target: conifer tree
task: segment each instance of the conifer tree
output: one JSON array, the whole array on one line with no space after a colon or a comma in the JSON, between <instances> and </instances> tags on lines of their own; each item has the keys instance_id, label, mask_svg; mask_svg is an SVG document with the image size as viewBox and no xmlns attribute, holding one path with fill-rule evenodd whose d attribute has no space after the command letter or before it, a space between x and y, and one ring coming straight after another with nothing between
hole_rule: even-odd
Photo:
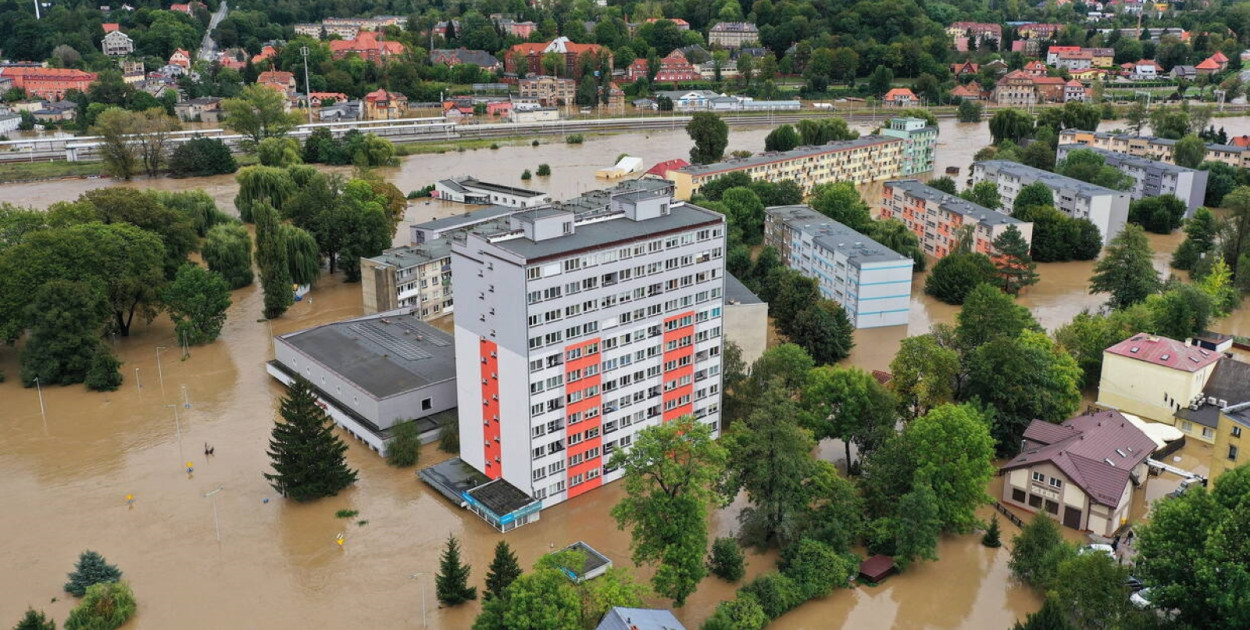
<instances>
[{"instance_id":1,"label":"conifer tree","mask_svg":"<svg viewBox=\"0 0 1250 630\"><path fill-rule=\"evenodd\" d=\"M1008 294L1017 295L1020 290L1039 281L1039 276L1036 272L1036 264L1029 254L1030 246L1018 229L1012 224L994 240L993 245L998 254L994 262L998 269L1000 287Z\"/></svg>"},{"instance_id":2,"label":"conifer tree","mask_svg":"<svg viewBox=\"0 0 1250 630\"><path fill-rule=\"evenodd\" d=\"M461 562L459 542L454 535L449 535L447 545L441 557L440 564L440 569L435 578L437 599L443 604L449 606L454 606L476 598L476 588L468 586L468 582L471 567Z\"/></svg>"},{"instance_id":3,"label":"conifer tree","mask_svg":"<svg viewBox=\"0 0 1250 630\"><path fill-rule=\"evenodd\" d=\"M13 630L56 630L55 622L47 618L44 612L28 609L23 617L14 628Z\"/></svg>"},{"instance_id":4,"label":"conifer tree","mask_svg":"<svg viewBox=\"0 0 1250 630\"><path fill-rule=\"evenodd\" d=\"M86 550L80 556L75 567L75 571L69 574L69 582L64 586L64 590L78 597L82 597L89 586L99 583L116 582L120 580L122 573L116 566L108 564L100 554L94 551Z\"/></svg>"},{"instance_id":5,"label":"conifer tree","mask_svg":"<svg viewBox=\"0 0 1250 630\"><path fill-rule=\"evenodd\" d=\"M486 577L484 600L502 596L505 589L521 576L522 572L516 557L511 548L506 541L501 540L496 545L493 559L489 567Z\"/></svg>"},{"instance_id":6,"label":"conifer tree","mask_svg":"<svg viewBox=\"0 0 1250 630\"><path fill-rule=\"evenodd\" d=\"M306 379L297 376L280 406L280 414L283 420L274 426L268 453L272 461L274 473L263 474L274 489L284 496L300 502L335 495L356 481L356 472L348 467L345 460L346 445L333 432L333 423L325 411L318 406L311 385Z\"/></svg>"},{"instance_id":7,"label":"conifer tree","mask_svg":"<svg viewBox=\"0 0 1250 630\"><path fill-rule=\"evenodd\" d=\"M1001 547L1000 527L999 528L997 515L994 515L988 528L983 536L981 541L984 546L991 548L996 548Z\"/></svg>"}]
</instances>

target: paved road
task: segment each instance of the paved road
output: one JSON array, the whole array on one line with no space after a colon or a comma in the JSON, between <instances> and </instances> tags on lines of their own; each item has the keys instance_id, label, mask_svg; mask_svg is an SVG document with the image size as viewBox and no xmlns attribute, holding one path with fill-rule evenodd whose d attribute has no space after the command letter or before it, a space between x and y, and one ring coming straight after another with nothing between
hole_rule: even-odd
<instances>
[{"instance_id":1,"label":"paved road","mask_svg":"<svg viewBox=\"0 0 1250 630\"><path fill-rule=\"evenodd\" d=\"M212 37L212 33L219 23L225 18L228 13L228 7L227 2L222 1L218 11L212 15L201 45L198 55L199 59L212 62L216 57L216 43Z\"/></svg>"}]
</instances>

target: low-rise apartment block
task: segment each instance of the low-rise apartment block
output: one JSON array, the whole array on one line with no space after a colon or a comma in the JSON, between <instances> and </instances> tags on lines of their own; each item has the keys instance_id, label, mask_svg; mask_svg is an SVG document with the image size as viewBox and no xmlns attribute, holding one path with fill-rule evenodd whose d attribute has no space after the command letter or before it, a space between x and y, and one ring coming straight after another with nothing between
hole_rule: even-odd
<instances>
[{"instance_id":1,"label":"low-rise apartment block","mask_svg":"<svg viewBox=\"0 0 1250 630\"><path fill-rule=\"evenodd\" d=\"M1203 205L1209 172L1178 166L1170 163L1089 146L1074 144L1062 144L1057 147L1057 160L1064 160L1072 151L1087 150L1102 156L1107 164L1118 169L1133 178L1134 184L1130 192L1134 200L1164 195L1173 195L1187 204L1186 217L1192 216L1198 207Z\"/></svg>"},{"instance_id":2,"label":"low-rise apartment block","mask_svg":"<svg viewBox=\"0 0 1250 630\"><path fill-rule=\"evenodd\" d=\"M1032 223L1021 221L1006 214L995 211L931 187L917 180L891 180L884 184L879 219L898 219L917 235L926 254L939 259L947 255L956 247L961 231L966 227L972 227L972 251L992 256L996 254L993 244L994 240L1011 226L1015 226L1027 243L1031 243Z\"/></svg>"},{"instance_id":3,"label":"low-rise apartment block","mask_svg":"<svg viewBox=\"0 0 1250 630\"><path fill-rule=\"evenodd\" d=\"M436 181L433 197L454 202L472 204L489 204L520 208L533 207L551 202L551 196L544 192L481 181L475 178L465 176Z\"/></svg>"},{"instance_id":4,"label":"low-rise apartment block","mask_svg":"<svg viewBox=\"0 0 1250 630\"><path fill-rule=\"evenodd\" d=\"M520 98L529 100L531 99L544 106L553 106L569 104L575 101L577 84L575 80L548 76L543 76L530 79L522 79L518 81L519 93Z\"/></svg>"},{"instance_id":5,"label":"low-rise apartment block","mask_svg":"<svg viewBox=\"0 0 1250 630\"><path fill-rule=\"evenodd\" d=\"M1071 217L1090 220L1099 230L1102 235L1104 245L1120 233L1127 221L1130 198L1129 193L1099 186L1018 163L998 160L974 162L972 175L973 183L988 181L997 184L1000 200L1003 207L1011 208L1022 187L1039 181L1052 190L1056 208Z\"/></svg>"},{"instance_id":6,"label":"low-rise apartment block","mask_svg":"<svg viewBox=\"0 0 1250 630\"><path fill-rule=\"evenodd\" d=\"M709 29L708 38L708 43L713 46L720 46L726 48L736 48L753 45L759 42L759 31L755 23L743 22L719 22Z\"/></svg>"},{"instance_id":7,"label":"low-rise apartment block","mask_svg":"<svg viewBox=\"0 0 1250 630\"><path fill-rule=\"evenodd\" d=\"M823 297L840 303L856 328L868 328L908 324L913 261L864 235L806 206L778 206L765 209L765 244L775 247L786 265L815 280Z\"/></svg>"},{"instance_id":8,"label":"low-rise apartment block","mask_svg":"<svg viewBox=\"0 0 1250 630\"><path fill-rule=\"evenodd\" d=\"M1061 151L1063 145L1073 144L1097 148L1162 162L1173 164L1173 151L1177 140L1143 136L1074 130L1063 130L1058 137ZM1250 147L1227 145L1207 144L1204 160L1222 162L1236 168L1250 168Z\"/></svg>"},{"instance_id":9,"label":"low-rise apartment block","mask_svg":"<svg viewBox=\"0 0 1250 630\"><path fill-rule=\"evenodd\" d=\"M732 172L744 172L752 177L778 181L788 179L794 180L807 195L819 184L848 180L858 185L902 176L932 171L937 134L936 129L924 125L919 119L895 118L881 135L863 136L853 140L831 142L825 145L800 147L790 151L761 153L747 158L737 158L714 164L688 166L668 171L665 176L675 184L677 199L690 199L708 182Z\"/></svg>"},{"instance_id":10,"label":"low-rise apartment block","mask_svg":"<svg viewBox=\"0 0 1250 630\"><path fill-rule=\"evenodd\" d=\"M622 476L623 471L608 464L614 451L630 448L638 431L688 415L716 430L720 421L722 325L725 234L724 216L674 199L662 192L641 190L614 196L604 211L581 214L557 206L512 214L506 227L494 232L471 232L451 250L457 301L455 339L460 425L461 460L519 498L504 507L527 511L513 515L479 513L489 521L516 527L535 518L525 500L539 501L543 509L591 491Z\"/></svg>"}]
</instances>

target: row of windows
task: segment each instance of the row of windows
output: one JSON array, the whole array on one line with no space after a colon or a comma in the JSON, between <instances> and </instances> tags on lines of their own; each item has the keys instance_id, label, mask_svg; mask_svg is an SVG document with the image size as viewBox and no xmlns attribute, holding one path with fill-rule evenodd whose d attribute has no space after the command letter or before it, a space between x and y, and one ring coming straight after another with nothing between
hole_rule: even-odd
<instances>
[{"instance_id":1,"label":"row of windows","mask_svg":"<svg viewBox=\"0 0 1250 630\"><path fill-rule=\"evenodd\" d=\"M531 314L527 321L529 327L535 327L598 310L610 308L616 305L658 296L667 291L673 291L700 283L712 281L721 277L718 269L688 275L654 284L607 296L601 299L594 299L539 313ZM539 291L530 292L530 305L547 299L556 299L563 296L563 290L559 287L554 287ZM695 301L702 302L721 296L720 286L698 293L695 297ZM657 315L662 311L658 305L652 305L646 314ZM643 309L633 310L633 318L642 317ZM672 310L673 300L665 303L665 310ZM627 323L630 319L622 318L620 323ZM546 296L541 299L535 300L536 295ZM688 298L683 304L690 305Z\"/></svg>"},{"instance_id":2,"label":"row of windows","mask_svg":"<svg viewBox=\"0 0 1250 630\"><path fill-rule=\"evenodd\" d=\"M1062 488L1063 482L1060 478L1054 477L1050 477L1048 482L1046 475L1040 472L1035 471L1031 473L1033 481L1040 483L1048 483L1049 486L1057 489Z\"/></svg>"},{"instance_id":3,"label":"row of windows","mask_svg":"<svg viewBox=\"0 0 1250 630\"><path fill-rule=\"evenodd\" d=\"M599 477L601 473L600 468L594 468L587 471L586 473L574 475L570 477L569 482L570 486L576 486Z\"/></svg>"},{"instance_id":4,"label":"row of windows","mask_svg":"<svg viewBox=\"0 0 1250 630\"><path fill-rule=\"evenodd\" d=\"M679 247L711 239L720 238L724 228L717 227L698 231L694 233L686 233L664 239L659 239L610 250L604 250L576 258L566 259L561 263L529 268L526 273L531 280L546 276L553 276L563 272L570 272L602 264L615 262Z\"/></svg>"},{"instance_id":5,"label":"row of windows","mask_svg":"<svg viewBox=\"0 0 1250 630\"><path fill-rule=\"evenodd\" d=\"M591 427L585 431L577 432L570 434L567 439L570 446L575 445L587 440L599 437L600 433L600 427Z\"/></svg>"},{"instance_id":6,"label":"row of windows","mask_svg":"<svg viewBox=\"0 0 1250 630\"><path fill-rule=\"evenodd\" d=\"M581 453L576 453L569 456L568 460L568 464L570 467L578 465L586 461L590 461L600 456L600 447L592 447Z\"/></svg>"}]
</instances>

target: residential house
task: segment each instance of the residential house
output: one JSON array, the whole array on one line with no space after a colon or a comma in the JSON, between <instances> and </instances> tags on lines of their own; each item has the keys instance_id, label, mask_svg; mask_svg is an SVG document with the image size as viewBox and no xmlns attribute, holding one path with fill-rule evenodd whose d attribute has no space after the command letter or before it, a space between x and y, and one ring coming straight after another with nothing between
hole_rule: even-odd
<instances>
[{"instance_id":1,"label":"residential house","mask_svg":"<svg viewBox=\"0 0 1250 630\"><path fill-rule=\"evenodd\" d=\"M313 91L308 96L308 100L316 106L326 106L344 102L350 99L345 93L333 92L319 92Z\"/></svg>"},{"instance_id":2,"label":"residential house","mask_svg":"<svg viewBox=\"0 0 1250 630\"><path fill-rule=\"evenodd\" d=\"M777 249L784 264L815 280L822 297L839 303L845 310L855 328L872 328L908 324L913 260L894 251L867 236L804 205L768 207L765 211L764 243Z\"/></svg>"},{"instance_id":3,"label":"residential house","mask_svg":"<svg viewBox=\"0 0 1250 630\"><path fill-rule=\"evenodd\" d=\"M952 97L954 97L969 101L981 101L987 99L987 95L980 87L978 83L974 82L964 85L960 85L952 89L950 93Z\"/></svg>"},{"instance_id":4,"label":"residential house","mask_svg":"<svg viewBox=\"0 0 1250 630\"><path fill-rule=\"evenodd\" d=\"M463 48L456 49L435 49L430 51L429 56L430 63L450 66L463 65L473 65L491 72L498 71L501 67L500 61L486 51L478 50L470 50Z\"/></svg>"},{"instance_id":5,"label":"residential house","mask_svg":"<svg viewBox=\"0 0 1250 630\"><path fill-rule=\"evenodd\" d=\"M1097 47L1099 48L1090 48L1084 49L1091 52L1093 59L1093 66L1097 68L1109 68L1114 66L1114 48Z\"/></svg>"},{"instance_id":6,"label":"residential house","mask_svg":"<svg viewBox=\"0 0 1250 630\"><path fill-rule=\"evenodd\" d=\"M329 42L331 56L335 59L343 59L352 53L379 66L384 59L403 54L405 50L402 42L381 40L378 34L371 31L361 31L354 39L346 40L333 40Z\"/></svg>"},{"instance_id":7,"label":"residential house","mask_svg":"<svg viewBox=\"0 0 1250 630\"><path fill-rule=\"evenodd\" d=\"M709 45L727 48L739 48L759 43L759 30L755 24L747 22L719 22L709 29L708 38Z\"/></svg>"},{"instance_id":8,"label":"residential house","mask_svg":"<svg viewBox=\"0 0 1250 630\"><path fill-rule=\"evenodd\" d=\"M435 319L452 312L454 307L451 271L451 238L440 238L429 242L388 249L378 256L360 259L361 285L364 313L371 314L407 308L412 315L423 321Z\"/></svg>"},{"instance_id":9,"label":"residential house","mask_svg":"<svg viewBox=\"0 0 1250 630\"><path fill-rule=\"evenodd\" d=\"M1081 51L1083 47L1077 46L1050 46L1047 51L1046 60L1046 64L1050 66L1056 66L1058 65L1061 54L1077 52Z\"/></svg>"},{"instance_id":10,"label":"residential house","mask_svg":"<svg viewBox=\"0 0 1250 630\"><path fill-rule=\"evenodd\" d=\"M184 69L189 69L192 62L192 58L189 52L184 49L178 48L170 57L168 61L169 65L176 65Z\"/></svg>"},{"instance_id":11,"label":"residential house","mask_svg":"<svg viewBox=\"0 0 1250 630\"><path fill-rule=\"evenodd\" d=\"M106 35L113 32L117 31L121 28L119 23L102 23L101 27L103 31Z\"/></svg>"},{"instance_id":12,"label":"residential house","mask_svg":"<svg viewBox=\"0 0 1250 630\"><path fill-rule=\"evenodd\" d=\"M1020 232L1026 243L1031 243L1032 223L1023 221L938 190L913 179L887 181L884 185L882 201L879 210L879 219L897 219L916 234L926 254L940 260L953 251L965 227L971 227L972 251L994 257L997 253L992 242L1012 225Z\"/></svg>"},{"instance_id":13,"label":"residential house","mask_svg":"<svg viewBox=\"0 0 1250 630\"><path fill-rule=\"evenodd\" d=\"M1006 106L1013 106L1032 105L1038 102L1037 91L1034 84L1034 78L1021 70L1017 70L1008 73L998 80L993 91L993 99L996 104Z\"/></svg>"},{"instance_id":14,"label":"residential house","mask_svg":"<svg viewBox=\"0 0 1250 630\"><path fill-rule=\"evenodd\" d=\"M1172 78L1179 79L1194 80L1198 73L1196 67L1192 65L1178 65L1173 67L1169 73Z\"/></svg>"},{"instance_id":15,"label":"residential house","mask_svg":"<svg viewBox=\"0 0 1250 630\"><path fill-rule=\"evenodd\" d=\"M1230 62L1229 58L1220 51L1216 51L1213 55L1207 58L1217 64L1221 72L1227 69Z\"/></svg>"},{"instance_id":16,"label":"residential house","mask_svg":"<svg viewBox=\"0 0 1250 630\"><path fill-rule=\"evenodd\" d=\"M1063 102L1076 101L1083 102L1089 99L1089 92L1085 86L1079 81L1073 79L1064 84L1064 91Z\"/></svg>"},{"instance_id":17,"label":"residential house","mask_svg":"<svg viewBox=\"0 0 1250 630\"><path fill-rule=\"evenodd\" d=\"M1220 65L1211 58L1207 58L1193 67L1198 74L1206 75L1210 75L1220 71Z\"/></svg>"},{"instance_id":18,"label":"residential house","mask_svg":"<svg viewBox=\"0 0 1250 630\"><path fill-rule=\"evenodd\" d=\"M1037 96L1038 101L1044 103L1055 103L1064 102L1065 92L1065 81L1061 77L1043 76L1041 77L1034 77L1033 81Z\"/></svg>"},{"instance_id":19,"label":"residential house","mask_svg":"<svg viewBox=\"0 0 1250 630\"><path fill-rule=\"evenodd\" d=\"M966 76L974 76L978 75L980 69L980 65L969 61L964 61L966 62L951 64L951 71L953 76L957 79Z\"/></svg>"},{"instance_id":20,"label":"residential house","mask_svg":"<svg viewBox=\"0 0 1250 630\"><path fill-rule=\"evenodd\" d=\"M252 65L259 65L270 59L276 57L277 51L275 47L271 45L262 46L261 52L251 57Z\"/></svg>"},{"instance_id":21,"label":"residential house","mask_svg":"<svg viewBox=\"0 0 1250 630\"><path fill-rule=\"evenodd\" d=\"M577 85L576 80L559 78L548 76L540 76L532 79L521 79L518 83L520 98L525 99L531 99L543 106L559 106L575 102Z\"/></svg>"},{"instance_id":22,"label":"residential house","mask_svg":"<svg viewBox=\"0 0 1250 630\"><path fill-rule=\"evenodd\" d=\"M966 22L962 21L953 23L945 29L953 39L957 51L964 52L969 50L970 44L980 51L988 47L996 51L1001 47L1002 37L1002 25L990 23Z\"/></svg>"},{"instance_id":23,"label":"residential house","mask_svg":"<svg viewBox=\"0 0 1250 630\"><path fill-rule=\"evenodd\" d=\"M543 57L548 54L561 55L563 62L555 74L576 80L581 78L583 68L582 57L606 55L609 66L611 65L611 51L605 47L595 44L580 44L572 42L566 37L558 37L547 43L525 43L512 46L505 55L505 72L520 76L546 74L551 70L543 67Z\"/></svg>"},{"instance_id":24,"label":"residential house","mask_svg":"<svg viewBox=\"0 0 1250 630\"><path fill-rule=\"evenodd\" d=\"M1021 25L1016 27L1017 33L1021 39L1049 40L1053 40L1058 33L1062 30L1063 24L1047 23L1031 23Z\"/></svg>"},{"instance_id":25,"label":"residential house","mask_svg":"<svg viewBox=\"0 0 1250 630\"><path fill-rule=\"evenodd\" d=\"M1020 454L1001 467L1000 474L1004 476L1002 502L1025 510L1047 513L1067 527L1105 537L1113 537L1127 522L1134 495L1149 474L1146 461L1156 448L1156 443L1118 411L1102 411L1077 417L1058 424L1035 419L1025 431Z\"/></svg>"},{"instance_id":26,"label":"residential house","mask_svg":"<svg viewBox=\"0 0 1250 630\"><path fill-rule=\"evenodd\" d=\"M1043 62L1039 60L1033 60L1025 63L1021 71L1027 75L1033 77L1045 77L1049 75L1049 70Z\"/></svg>"},{"instance_id":27,"label":"residential house","mask_svg":"<svg viewBox=\"0 0 1250 630\"><path fill-rule=\"evenodd\" d=\"M1024 186L1036 182L1041 182L1052 190L1056 208L1070 217L1089 220L1098 228L1105 244L1118 235L1126 224L1130 199L1128 192L1114 190L1014 162L992 160L973 163L972 179L974 183L988 181L997 184L1002 207L1012 207L1016 197Z\"/></svg>"},{"instance_id":28,"label":"residential house","mask_svg":"<svg viewBox=\"0 0 1250 630\"><path fill-rule=\"evenodd\" d=\"M1089 69L1079 70L1070 72L1070 76L1074 79L1086 84L1094 81L1101 81L1108 71L1100 68L1091 68Z\"/></svg>"},{"instance_id":29,"label":"residential house","mask_svg":"<svg viewBox=\"0 0 1250 630\"><path fill-rule=\"evenodd\" d=\"M97 79L97 73L73 69L18 66L0 68L0 77L12 80L13 87L23 89L29 96L52 100L62 100L71 89L86 93L90 84Z\"/></svg>"},{"instance_id":30,"label":"residential house","mask_svg":"<svg viewBox=\"0 0 1250 630\"><path fill-rule=\"evenodd\" d=\"M222 99L217 97L201 97L176 103L174 107L175 115L184 122L194 122L219 123L224 117L221 108Z\"/></svg>"},{"instance_id":31,"label":"residential house","mask_svg":"<svg viewBox=\"0 0 1250 630\"><path fill-rule=\"evenodd\" d=\"M259 73L256 83L270 88L280 93L289 100L293 99L297 90L295 75L291 72L271 70Z\"/></svg>"},{"instance_id":32,"label":"residential house","mask_svg":"<svg viewBox=\"0 0 1250 630\"><path fill-rule=\"evenodd\" d=\"M919 104L919 99L909 88L893 88L886 93L883 99L885 105L897 107L909 107Z\"/></svg>"},{"instance_id":33,"label":"residential house","mask_svg":"<svg viewBox=\"0 0 1250 630\"><path fill-rule=\"evenodd\" d=\"M403 118L407 114L408 98L399 92L390 92L384 89L379 89L364 96L364 108L363 112L365 120L390 120Z\"/></svg>"},{"instance_id":34,"label":"residential house","mask_svg":"<svg viewBox=\"0 0 1250 630\"><path fill-rule=\"evenodd\" d=\"M1123 74L1127 75L1130 79L1139 81L1156 80L1162 72L1162 69L1155 61L1142 59L1136 62L1128 62L1120 65Z\"/></svg>"},{"instance_id":35,"label":"residential house","mask_svg":"<svg viewBox=\"0 0 1250 630\"><path fill-rule=\"evenodd\" d=\"M1106 349L1104 353L1097 403L1101 406L1133 414L1146 419L1173 425L1177 412L1201 400L1204 388L1222 354L1180 341L1141 332Z\"/></svg>"},{"instance_id":36,"label":"residential house","mask_svg":"<svg viewBox=\"0 0 1250 630\"><path fill-rule=\"evenodd\" d=\"M615 82L610 82L608 86L607 95L607 99L604 104L610 107L623 107L625 100L625 91Z\"/></svg>"},{"instance_id":37,"label":"residential house","mask_svg":"<svg viewBox=\"0 0 1250 630\"><path fill-rule=\"evenodd\" d=\"M680 49L676 49L660 60L660 66L652 82L654 83L669 82L694 81L703 79L699 72ZM626 70L626 80L631 81L646 77L650 74L646 58L635 59Z\"/></svg>"},{"instance_id":38,"label":"residential house","mask_svg":"<svg viewBox=\"0 0 1250 630\"><path fill-rule=\"evenodd\" d=\"M0 113L0 134L8 134L18 131L23 118L20 113Z\"/></svg>"},{"instance_id":39,"label":"residential house","mask_svg":"<svg viewBox=\"0 0 1250 630\"><path fill-rule=\"evenodd\" d=\"M690 25L686 20L679 18L647 18L644 23L654 23L660 21L669 21L676 25L678 31L690 31Z\"/></svg>"},{"instance_id":40,"label":"residential house","mask_svg":"<svg viewBox=\"0 0 1250 630\"><path fill-rule=\"evenodd\" d=\"M35 119L41 122L59 122L68 121L76 119L77 113L77 104L72 101L59 100L57 101L42 101L40 108L34 111L33 115Z\"/></svg>"},{"instance_id":41,"label":"residential house","mask_svg":"<svg viewBox=\"0 0 1250 630\"><path fill-rule=\"evenodd\" d=\"M129 36L119 30L113 30L105 35L101 42L102 51L105 56L123 56L128 55L134 52L134 42Z\"/></svg>"},{"instance_id":42,"label":"residential house","mask_svg":"<svg viewBox=\"0 0 1250 630\"><path fill-rule=\"evenodd\" d=\"M690 90L682 91L656 91L656 98L666 97L672 100L674 110L695 110L710 109L711 100L721 96L712 90Z\"/></svg>"},{"instance_id":43,"label":"residential house","mask_svg":"<svg viewBox=\"0 0 1250 630\"><path fill-rule=\"evenodd\" d=\"M1076 144L1094 147L1168 163L1174 163L1173 152L1177 140L1122 134L1116 135L1105 132L1093 132L1077 130L1062 130L1059 135L1059 144ZM1230 141L1230 145L1207 144L1204 161L1218 161L1237 168L1250 168L1250 147L1242 146Z\"/></svg>"},{"instance_id":44,"label":"residential house","mask_svg":"<svg viewBox=\"0 0 1250 630\"><path fill-rule=\"evenodd\" d=\"M1092 68L1094 65L1093 55L1091 51L1079 49L1071 52L1063 52L1058 55L1056 63L1052 65L1058 68L1063 68L1072 71Z\"/></svg>"},{"instance_id":45,"label":"residential house","mask_svg":"<svg viewBox=\"0 0 1250 630\"><path fill-rule=\"evenodd\" d=\"M1212 456L1211 477L1247 461L1239 452L1241 432L1250 418L1250 373L1250 364L1240 361L1228 356L1220 356L1203 387L1198 399L1177 410L1175 414L1175 424L1186 436L1217 446Z\"/></svg>"}]
</instances>

